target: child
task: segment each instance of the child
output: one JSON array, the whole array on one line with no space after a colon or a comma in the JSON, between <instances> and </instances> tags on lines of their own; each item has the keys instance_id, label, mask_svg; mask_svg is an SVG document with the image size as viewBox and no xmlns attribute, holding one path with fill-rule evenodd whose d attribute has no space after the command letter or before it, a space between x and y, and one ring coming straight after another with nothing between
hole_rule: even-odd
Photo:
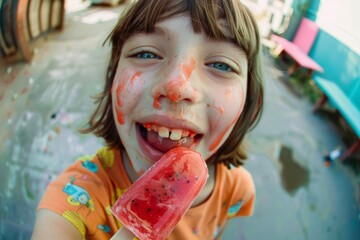
<instances>
[{"instance_id":1,"label":"child","mask_svg":"<svg viewBox=\"0 0 360 240\"><path fill-rule=\"evenodd\" d=\"M260 59L260 46L259 33L254 19L247 9L237 0L137 0L126 10L109 37L112 44L112 53L104 90L97 100L98 105L89 122L89 127L83 132L92 132L105 139L107 147L101 149L93 156L82 157L49 185L39 205L33 239L108 239L122 226L108 210L128 187L169 149L178 146L188 147L200 153L207 163L209 171L209 177L204 188L168 239L220 239L228 218L252 215L255 193L252 176L241 166L246 156L240 147L245 134L258 120L262 109L263 93Z\"/></svg>"}]
</instances>

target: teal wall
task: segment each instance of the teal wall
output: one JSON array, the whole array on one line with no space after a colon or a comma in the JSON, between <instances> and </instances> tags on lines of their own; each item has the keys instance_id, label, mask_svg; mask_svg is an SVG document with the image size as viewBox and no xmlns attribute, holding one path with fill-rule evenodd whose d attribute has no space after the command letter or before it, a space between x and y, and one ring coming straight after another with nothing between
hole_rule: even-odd
<instances>
[{"instance_id":1,"label":"teal wall","mask_svg":"<svg viewBox=\"0 0 360 240\"><path fill-rule=\"evenodd\" d=\"M315 74L322 76L322 77L336 81L345 92L346 93L351 93L355 86L356 82L354 79L360 79L360 58L359 54L352 50L337 39L322 29L319 29L319 33L309 54L317 62L324 68L324 73L319 73L315 72ZM291 18L288 30L284 33L284 37L291 41L294 36L300 21L303 16L304 16L316 22L316 17L319 7L321 7L320 0L294 0L292 7L294 12Z\"/></svg>"},{"instance_id":2,"label":"teal wall","mask_svg":"<svg viewBox=\"0 0 360 240\"><path fill-rule=\"evenodd\" d=\"M324 73L314 73L328 79L332 79L339 83L340 87L347 93L351 92L355 86L355 83L354 79L360 77L360 55L355 52L331 35L324 30L320 29L318 35L310 52L309 55L316 61L324 68Z\"/></svg>"}]
</instances>

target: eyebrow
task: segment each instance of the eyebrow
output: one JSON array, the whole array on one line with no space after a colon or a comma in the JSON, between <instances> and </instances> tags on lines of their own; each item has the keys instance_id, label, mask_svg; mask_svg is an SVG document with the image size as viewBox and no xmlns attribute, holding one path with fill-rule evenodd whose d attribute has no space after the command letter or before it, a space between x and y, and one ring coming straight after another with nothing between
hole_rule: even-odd
<instances>
[{"instance_id":1,"label":"eyebrow","mask_svg":"<svg viewBox=\"0 0 360 240\"><path fill-rule=\"evenodd\" d=\"M166 36L169 36L170 35L170 31L169 33L168 29L158 26L155 26L154 28L154 32L151 32L151 34Z\"/></svg>"},{"instance_id":2,"label":"eyebrow","mask_svg":"<svg viewBox=\"0 0 360 240\"><path fill-rule=\"evenodd\" d=\"M214 44L218 43L223 44L230 44L233 49L237 51L239 51L240 50L246 57L246 54L244 48L235 42L235 40L231 41L226 40L224 39L220 39L218 40L214 38L212 38L208 36L206 37L207 39L209 44Z\"/></svg>"}]
</instances>

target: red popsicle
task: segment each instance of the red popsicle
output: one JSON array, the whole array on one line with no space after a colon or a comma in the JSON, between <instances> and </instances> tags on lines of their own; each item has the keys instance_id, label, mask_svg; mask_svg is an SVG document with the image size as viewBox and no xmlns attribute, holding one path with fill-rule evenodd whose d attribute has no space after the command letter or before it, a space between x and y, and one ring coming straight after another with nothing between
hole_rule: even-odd
<instances>
[{"instance_id":1,"label":"red popsicle","mask_svg":"<svg viewBox=\"0 0 360 240\"><path fill-rule=\"evenodd\" d=\"M136 181L131 186L116 202L111 210L124 226L133 233L141 240L163 240L170 234L185 213L189 208L205 184L208 176L208 172L206 164L199 153L184 147L179 147L170 150Z\"/></svg>"}]
</instances>

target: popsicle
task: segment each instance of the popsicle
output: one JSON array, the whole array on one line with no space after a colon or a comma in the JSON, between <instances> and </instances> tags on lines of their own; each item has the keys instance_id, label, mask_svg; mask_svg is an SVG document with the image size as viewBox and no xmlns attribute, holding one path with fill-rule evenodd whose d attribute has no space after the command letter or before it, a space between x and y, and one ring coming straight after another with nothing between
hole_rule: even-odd
<instances>
[{"instance_id":1,"label":"popsicle","mask_svg":"<svg viewBox=\"0 0 360 240\"><path fill-rule=\"evenodd\" d=\"M199 153L184 147L179 147L170 150L136 181L129 188L116 202L111 209L112 213L118 218L125 228L129 230L137 237L141 240L164 240L172 231L188 209L204 186L208 176L208 172L206 164Z\"/></svg>"}]
</instances>

